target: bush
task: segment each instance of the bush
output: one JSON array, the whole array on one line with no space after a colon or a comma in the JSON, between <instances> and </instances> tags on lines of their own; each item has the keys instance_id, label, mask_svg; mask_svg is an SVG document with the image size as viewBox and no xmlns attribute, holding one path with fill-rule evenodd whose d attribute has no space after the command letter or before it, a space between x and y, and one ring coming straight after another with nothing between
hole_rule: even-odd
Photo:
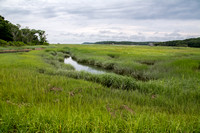
<instances>
[{"instance_id":1,"label":"bush","mask_svg":"<svg viewBox=\"0 0 200 133\"><path fill-rule=\"evenodd\" d=\"M27 45L31 46L36 45L32 42L28 42Z\"/></svg>"},{"instance_id":2,"label":"bush","mask_svg":"<svg viewBox=\"0 0 200 133\"><path fill-rule=\"evenodd\" d=\"M28 42L26 45L24 42L18 41L10 41L8 42L4 40L0 39L0 46L24 46L29 45L30 46L37 45L37 43L33 42ZM44 43L41 45L50 45L48 43Z\"/></svg>"},{"instance_id":3,"label":"bush","mask_svg":"<svg viewBox=\"0 0 200 133\"><path fill-rule=\"evenodd\" d=\"M18 41L17 41L12 43L15 45L13 46L24 46L27 45L22 42Z\"/></svg>"},{"instance_id":4,"label":"bush","mask_svg":"<svg viewBox=\"0 0 200 133\"><path fill-rule=\"evenodd\" d=\"M64 58L63 57L59 57L58 60L60 62L64 62Z\"/></svg>"},{"instance_id":5,"label":"bush","mask_svg":"<svg viewBox=\"0 0 200 133\"><path fill-rule=\"evenodd\" d=\"M43 45L49 45L49 43L45 42L44 41Z\"/></svg>"},{"instance_id":6,"label":"bush","mask_svg":"<svg viewBox=\"0 0 200 133\"><path fill-rule=\"evenodd\" d=\"M7 41L0 39L0 46L8 46L9 44Z\"/></svg>"},{"instance_id":7,"label":"bush","mask_svg":"<svg viewBox=\"0 0 200 133\"><path fill-rule=\"evenodd\" d=\"M14 46L14 43L11 41L9 41L9 46Z\"/></svg>"}]
</instances>

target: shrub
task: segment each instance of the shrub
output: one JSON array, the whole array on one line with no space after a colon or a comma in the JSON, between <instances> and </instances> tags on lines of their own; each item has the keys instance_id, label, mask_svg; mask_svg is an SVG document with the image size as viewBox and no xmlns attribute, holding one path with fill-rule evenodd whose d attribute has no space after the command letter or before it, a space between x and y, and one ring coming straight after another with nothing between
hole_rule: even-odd
<instances>
[{"instance_id":1,"label":"shrub","mask_svg":"<svg viewBox=\"0 0 200 133\"><path fill-rule=\"evenodd\" d=\"M8 46L9 44L7 41L0 39L0 46Z\"/></svg>"},{"instance_id":2,"label":"shrub","mask_svg":"<svg viewBox=\"0 0 200 133\"><path fill-rule=\"evenodd\" d=\"M14 43L11 41L9 41L9 46L14 46Z\"/></svg>"},{"instance_id":3,"label":"shrub","mask_svg":"<svg viewBox=\"0 0 200 133\"><path fill-rule=\"evenodd\" d=\"M64 58L63 57L59 57L58 60L60 62L64 62Z\"/></svg>"},{"instance_id":4,"label":"shrub","mask_svg":"<svg viewBox=\"0 0 200 133\"><path fill-rule=\"evenodd\" d=\"M19 41L15 41L14 43L13 41L13 46L25 46L27 44L23 44L25 43Z\"/></svg>"},{"instance_id":5,"label":"shrub","mask_svg":"<svg viewBox=\"0 0 200 133\"><path fill-rule=\"evenodd\" d=\"M27 45L31 46L34 45L36 45L32 42L28 42Z\"/></svg>"},{"instance_id":6,"label":"shrub","mask_svg":"<svg viewBox=\"0 0 200 133\"><path fill-rule=\"evenodd\" d=\"M49 43L45 42L44 41L43 45L49 45Z\"/></svg>"}]
</instances>

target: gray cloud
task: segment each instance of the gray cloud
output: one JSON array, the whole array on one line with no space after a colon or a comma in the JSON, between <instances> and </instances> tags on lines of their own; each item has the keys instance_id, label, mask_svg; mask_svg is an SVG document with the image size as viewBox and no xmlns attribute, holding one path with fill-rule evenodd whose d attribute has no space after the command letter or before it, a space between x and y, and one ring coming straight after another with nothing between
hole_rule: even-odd
<instances>
[{"instance_id":1,"label":"gray cloud","mask_svg":"<svg viewBox=\"0 0 200 133\"><path fill-rule=\"evenodd\" d=\"M3 11L6 10L5 14L7 15L11 14L14 15L20 14L21 15L30 15L31 13L32 12L26 9L24 9L12 8L9 7L7 8L0 9L1 12L5 12Z\"/></svg>"},{"instance_id":2,"label":"gray cloud","mask_svg":"<svg viewBox=\"0 0 200 133\"><path fill-rule=\"evenodd\" d=\"M102 30L98 32L100 33L98 34L112 34L115 33L109 30Z\"/></svg>"},{"instance_id":3,"label":"gray cloud","mask_svg":"<svg viewBox=\"0 0 200 133\"><path fill-rule=\"evenodd\" d=\"M181 0L171 1L173 0L166 1L151 0L147 1L129 1L128 3L124 2L123 3L121 2L110 5L104 5L104 7L101 6L97 7L94 5L90 6L86 5L81 7L76 7L68 9L63 10L63 12L66 12L70 14L75 14L75 15L87 17L89 19L200 19L200 1L198 0Z\"/></svg>"},{"instance_id":4,"label":"gray cloud","mask_svg":"<svg viewBox=\"0 0 200 133\"><path fill-rule=\"evenodd\" d=\"M200 0L169 0L165 1L157 0L106 0L85 0L71 1L55 0L57 1L49 0L0 0L0 12L4 17L13 23L20 23L23 27L28 26L32 28L45 30L48 34L48 38L50 42L55 43L59 42L64 43L80 43L86 41L116 40L117 41L161 41L177 39L184 39L190 37L195 37L200 36Z\"/></svg>"},{"instance_id":5,"label":"gray cloud","mask_svg":"<svg viewBox=\"0 0 200 133\"><path fill-rule=\"evenodd\" d=\"M37 15L41 15L40 16L48 19L49 18L54 18L58 16L57 13L57 11L56 11L55 7L44 7L46 8L41 8L41 10L32 12Z\"/></svg>"},{"instance_id":6,"label":"gray cloud","mask_svg":"<svg viewBox=\"0 0 200 133\"><path fill-rule=\"evenodd\" d=\"M180 39L189 38L193 36L186 35L182 35L178 32L164 33L156 33L156 35L152 35L148 36L144 34L139 32L134 34L118 33L114 34L113 32L106 32L106 34L98 34L102 32L103 31L99 31L99 32L91 34L92 33L77 33L69 32L65 34L61 34L56 37L66 38L61 41L61 44L63 40L63 44L66 40L72 39L70 41L73 43L80 42L84 42L90 41L88 42L105 41L161 41L174 40L178 40ZM81 39L84 38L84 40Z\"/></svg>"}]
</instances>

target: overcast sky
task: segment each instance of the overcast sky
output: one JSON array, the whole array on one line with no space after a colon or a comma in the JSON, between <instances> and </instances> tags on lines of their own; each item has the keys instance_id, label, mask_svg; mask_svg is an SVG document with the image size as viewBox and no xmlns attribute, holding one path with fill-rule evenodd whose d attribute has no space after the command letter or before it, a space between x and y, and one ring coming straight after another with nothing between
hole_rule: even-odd
<instances>
[{"instance_id":1,"label":"overcast sky","mask_svg":"<svg viewBox=\"0 0 200 133\"><path fill-rule=\"evenodd\" d=\"M193 37L200 37L200 0L0 0L0 14L12 23L22 25L23 27L27 26L30 28L45 30L48 35L47 38L50 43L75 43L90 42L111 40L120 41L162 41L188 38Z\"/></svg>"}]
</instances>

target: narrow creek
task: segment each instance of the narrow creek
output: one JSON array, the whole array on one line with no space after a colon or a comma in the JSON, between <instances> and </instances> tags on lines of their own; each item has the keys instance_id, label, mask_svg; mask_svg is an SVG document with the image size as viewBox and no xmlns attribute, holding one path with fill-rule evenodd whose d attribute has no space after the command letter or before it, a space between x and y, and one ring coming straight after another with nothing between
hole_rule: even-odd
<instances>
[{"instance_id":1,"label":"narrow creek","mask_svg":"<svg viewBox=\"0 0 200 133\"><path fill-rule=\"evenodd\" d=\"M73 57L68 57L70 58L65 58L64 61L65 64L69 64L73 66L74 67L76 71L85 71L91 73L98 74L102 74L107 73L107 71L94 67L87 65L85 65L81 64L76 61L71 58Z\"/></svg>"}]
</instances>

